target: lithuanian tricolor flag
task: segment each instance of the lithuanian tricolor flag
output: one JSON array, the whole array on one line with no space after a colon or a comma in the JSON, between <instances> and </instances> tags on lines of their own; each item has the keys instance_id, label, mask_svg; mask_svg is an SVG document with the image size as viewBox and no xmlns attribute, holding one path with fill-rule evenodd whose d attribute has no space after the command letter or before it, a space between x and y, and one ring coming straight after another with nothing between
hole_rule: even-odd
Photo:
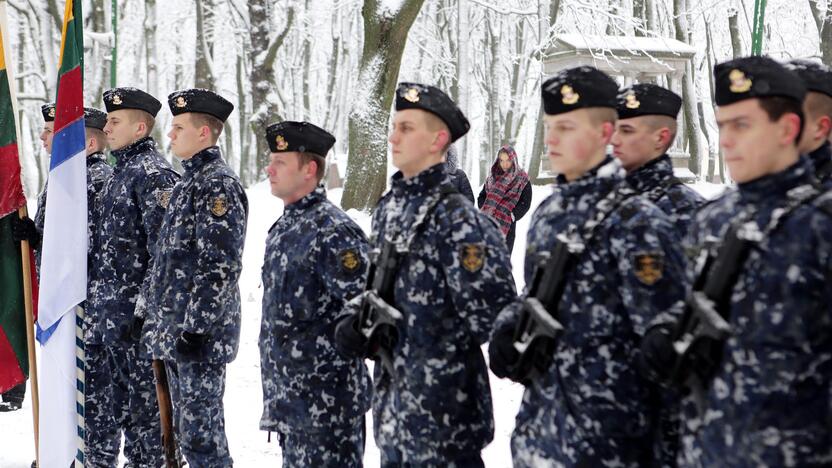
<instances>
[{"instance_id":1,"label":"lithuanian tricolor flag","mask_svg":"<svg viewBox=\"0 0 832 468\"><path fill-rule=\"evenodd\" d=\"M24 381L30 372L27 351L21 251L20 244L12 239L11 227L12 217L18 217L18 209L26 204L21 181L21 169L18 152L15 113L10 86L11 81L6 66L4 43L7 39L7 31L0 26L0 394Z\"/></svg>"}]
</instances>

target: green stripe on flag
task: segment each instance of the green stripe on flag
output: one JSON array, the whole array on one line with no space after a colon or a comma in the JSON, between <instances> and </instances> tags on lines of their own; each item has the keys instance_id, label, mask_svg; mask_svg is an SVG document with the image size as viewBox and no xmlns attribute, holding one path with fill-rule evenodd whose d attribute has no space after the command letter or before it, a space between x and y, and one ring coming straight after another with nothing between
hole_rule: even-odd
<instances>
[{"instance_id":1,"label":"green stripe on flag","mask_svg":"<svg viewBox=\"0 0 832 468\"><path fill-rule=\"evenodd\" d=\"M6 146L16 141L16 129L9 85L6 69L0 70L0 147Z\"/></svg>"},{"instance_id":2,"label":"green stripe on flag","mask_svg":"<svg viewBox=\"0 0 832 468\"><path fill-rule=\"evenodd\" d=\"M28 376L28 361L23 288L20 243L13 241L11 230L12 216L18 216L16 212L0 218L0 327L10 346L0 343L0 348L11 349L12 353L0 353L0 388L10 388L21 381L13 377L21 371Z\"/></svg>"}]
</instances>

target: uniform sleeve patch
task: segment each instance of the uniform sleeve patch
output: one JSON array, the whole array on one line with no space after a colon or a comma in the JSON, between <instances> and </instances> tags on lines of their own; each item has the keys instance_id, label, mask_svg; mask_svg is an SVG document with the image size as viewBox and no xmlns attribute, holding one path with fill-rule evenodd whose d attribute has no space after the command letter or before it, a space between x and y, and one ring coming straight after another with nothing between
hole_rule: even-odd
<instances>
[{"instance_id":1,"label":"uniform sleeve patch","mask_svg":"<svg viewBox=\"0 0 832 468\"><path fill-rule=\"evenodd\" d=\"M226 199L224 195L220 195L214 197L211 201L210 205L210 209L212 214L217 217L222 217L227 213L228 209L228 205Z\"/></svg>"},{"instance_id":2,"label":"uniform sleeve patch","mask_svg":"<svg viewBox=\"0 0 832 468\"><path fill-rule=\"evenodd\" d=\"M341 251L338 255L339 260L341 266L345 272L349 273L353 273L359 270L359 268L361 265L361 259L356 249L350 248Z\"/></svg>"},{"instance_id":3,"label":"uniform sleeve patch","mask_svg":"<svg viewBox=\"0 0 832 468\"><path fill-rule=\"evenodd\" d=\"M464 269L472 273L480 271L484 265L485 261L485 251L484 246L477 244L464 244L460 249L460 263Z\"/></svg>"},{"instance_id":4,"label":"uniform sleeve patch","mask_svg":"<svg viewBox=\"0 0 832 468\"><path fill-rule=\"evenodd\" d=\"M651 286L658 282L663 276L664 263L662 254L658 252L636 253L633 260L635 277L644 285Z\"/></svg>"},{"instance_id":5,"label":"uniform sleeve patch","mask_svg":"<svg viewBox=\"0 0 832 468\"><path fill-rule=\"evenodd\" d=\"M167 209L171 198L172 190L160 190L155 192L156 201L158 205L164 209Z\"/></svg>"}]
</instances>

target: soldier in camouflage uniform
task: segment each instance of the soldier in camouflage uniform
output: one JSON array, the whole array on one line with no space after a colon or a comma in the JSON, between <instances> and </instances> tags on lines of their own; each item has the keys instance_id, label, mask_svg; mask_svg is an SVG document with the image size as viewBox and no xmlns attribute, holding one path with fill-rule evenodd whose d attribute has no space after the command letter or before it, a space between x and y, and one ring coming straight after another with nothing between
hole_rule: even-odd
<instances>
[{"instance_id":1,"label":"soldier in camouflage uniform","mask_svg":"<svg viewBox=\"0 0 832 468\"><path fill-rule=\"evenodd\" d=\"M620 160L627 173L626 181L635 189L659 207L670 219L676 230L678 242L685 238L698 208L704 203L704 199L674 176L672 162L666 152L674 140L677 132L676 119L682 103L682 98L669 90L653 84L644 83L630 86L620 92L618 98L616 130L611 139L615 157ZM663 389L663 406L660 416L659 428L664 435L658 438L657 457L661 459L662 466L675 466L679 447L680 411L678 404L679 396L669 389Z\"/></svg>"},{"instance_id":2,"label":"soldier in camouflage uniform","mask_svg":"<svg viewBox=\"0 0 832 468\"><path fill-rule=\"evenodd\" d=\"M238 281L240 276L248 208L246 196L237 177L223 158L216 142L234 105L209 90L192 89L173 92L167 99L174 118L169 136L173 153L181 159L185 173L171 195L155 249L151 281L152 299L148 302L146 332L143 341L154 359L162 360L167 368L174 414L174 423L182 453L192 468L216 468L232 466L225 431L223 400L227 364L235 358L239 344L241 309Z\"/></svg>"},{"instance_id":3,"label":"soldier in camouflage uniform","mask_svg":"<svg viewBox=\"0 0 832 468\"><path fill-rule=\"evenodd\" d=\"M394 321L399 340L389 352L392 369L377 364L374 372L375 390L373 406L375 440L380 450L382 467L407 466L482 467L481 450L492 440L494 432L493 411L487 370L480 346L486 342L496 313L516 295L507 249L497 226L451 188L442 158L449 144L464 135L470 127L466 118L445 93L435 87L401 82L396 92L396 111L389 139L394 165L401 171L392 176L392 188L380 201L373 216L371 246L377 270L380 253L392 244L400 256L391 301L380 305ZM365 355L366 337L356 311L358 304L353 301L336 329L336 340L344 353L355 355Z\"/></svg>"},{"instance_id":4,"label":"soldier in camouflage uniform","mask_svg":"<svg viewBox=\"0 0 832 468\"><path fill-rule=\"evenodd\" d=\"M700 210L687 243L692 251L699 253L700 267L706 255L715 256L729 230L739 229L736 236L748 245L746 258L739 261L737 275L724 300L714 305L730 325L730 332L700 394L701 410L695 415L686 414L683 442L684 466L746 467L750 466L815 467L832 465L832 428L830 424L832 385L832 292L828 286L832 271L832 195L818 186L810 159L799 156L802 105L806 90L800 78L769 57L747 57L719 64L714 69L720 143L731 176L739 185ZM664 357L677 349L667 339L663 347L656 338L652 349L644 349L660 368ZM691 374L702 374L702 369L690 369Z\"/></svg>"},{"instance_id":5,"label":"soldier in camouflage uniform","mask_svg":"<svg viewBox=\"0 0 832 468\"><path fill-rule=\"evenodd\" d=\"M94 272L88 304L93 323L91 335L102 342L108 356L112 381L109 391L112 397L113 412L125 438L125 454L129 466L158 466L162 461L160 429L151 361L140 352L138 340L144 319L140 306L146 300L151 252L172 188L178 177L157 149L155 141L149 136L161 105L155 98L136 88L117 88L106 91L103 97L108 114L104 132L116 162L113 173L99 201L101 212L95 237Z\"/></svg>"},{"instance_id":6,"label":"soldier in camouflage uniform","mask_svg":"<svg viewBox=\"0 0 832 468\"><path fill-rule=\"evenodd\" d=\"M636 371L639 340L649 322L660 314L680 313L684 295L684 260L669 218L655 205L637 194L624 182L625 172L619 161L604 154L615 127L617 84L607 75L589 66L565 70L543 83L547 151L553 170L559 174L553 193L537 209L530 224L525 269L526 285L531 284L535 270L553 256L558 241L568 244L575 264L564 272L563 292L549 311L564 327L552 340L551 363L542 366L538 376L518 379L527 385L512 437L512 453L515 466L532 467L555 466L578 467L639 467L657 464L653 454L658 408L654 387ZM514 344L514 331L525 310L522 297L500 312L489 348L491 369L500 377L514 375L509 371L521 358Z\"/></svg>"},{"instance_id":7,"label":"soldier in camouflage uniform","mask_svg":"<svg viewBox=\"0 0 832 468\"><path fill-rule=\"evenodd\" d=\"M832 70L826 65L817 62L805 60L792 60L787 66L801 78L806 86L807 92L803 105L804 121L804 126L798 148L801 154L806 154L813 163L817 178L826 185L832 184L832 148L829 141L830 134L832 130Z\"/></svg>"},{"instance_id":8,"label":"soldier in camouflage uniform","mask_svg":"<svg viewBox=\"0 0 832 468\"><path fill-rule=\"evenodd\" d=\"M368 265L366 236L355 222L326 198L326 189L320 184L325 168L325 156L335 142L334 137L326 131L306 122L281 122L268 127L266 136L272 154L268 171L273 194L284 201L285 212L269 231L262 276L264 289L262 322L259 342L264 401L260 429L278 432L283 448L283 467L362 467L365 438L364 415L370 406L372 395L370 376L362 359L341 357L332 343L337 317L342 313L345 303L362 292Z\"/></svg>"}]
</instances>

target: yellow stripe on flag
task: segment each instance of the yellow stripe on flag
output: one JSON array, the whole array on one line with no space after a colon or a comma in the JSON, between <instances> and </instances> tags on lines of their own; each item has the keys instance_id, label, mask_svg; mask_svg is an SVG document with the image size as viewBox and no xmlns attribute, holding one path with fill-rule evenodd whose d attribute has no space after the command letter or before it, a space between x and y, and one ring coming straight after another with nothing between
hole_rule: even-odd
<instances>
[{"instance_id":1,"label":"yellow stripe on flag","mask_svg":"<svg viewBox=\"0 0 832 468\"><path fill-rule=\"evenodd\" d=\"M66 35L68 28L68 24L74 20L73 11L73 0L66 0L64 18L62 30L62 35L60 57L59 64L63 64L64 50L66 43Z\"/></svg>"}]
</instances>

